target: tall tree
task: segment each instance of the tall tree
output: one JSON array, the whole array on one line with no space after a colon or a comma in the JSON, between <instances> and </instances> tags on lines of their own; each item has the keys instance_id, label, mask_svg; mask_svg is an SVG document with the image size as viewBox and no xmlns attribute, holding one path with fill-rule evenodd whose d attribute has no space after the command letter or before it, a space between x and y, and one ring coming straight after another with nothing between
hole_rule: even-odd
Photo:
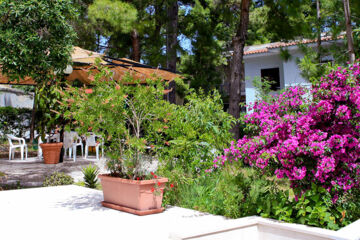
<instances>
[{"instance_id":1,"label":"tall tree","mask_svg":"<svg viewBox=\"0 0 360 240\"><path fill-rule=\"evenodd\" d=\"M179 10L178 1L176 0L172 0L168 2L167 11L168 22L167 25L167 37L166 46L167 62L167 66L165 67L171 71L176 72L177 58L177 47L178 39L177 41L178 33L178 14ZM175 87L175 83L176 82L172 81L169 86L170 90L172 87L173 91L169 92L168 99L171 103L175 103L176 101Z\"/></svg>"},{"instance_id":2,"label":"tall tree","mask_svg":"<svg viewBox=\"0 0 360 240\"><path fill-rule=\"evenodd\" d=\"M131 39L132 47L131 57L133 60L140 61L140 49L139 36L137 27L136 23L138 19L138 11L134 5L123 1L115 0L117 1L107 0L96 0L88 7L88 14L90 19L94 25L101 25L101 32L97 35L99 35L99 41L101 36L105 36L110 39L115 38L118 42L123 39L124 35ZM129 49L128 44L125 48Z\"/></svg>"},{"instance_id":3,"label":"tall tree","mask_svg":"<svg viewBox=\"0 0 360 240\"><path fill-rule=\"evenodd\" d=\"M348 49L349 59L350 63L354 63L355 59L355 52L354 48L352 32L351 19L351 15L350 11L349 0L343 0L344 8L345 21L346 31L347 41L348 45Z\"/></svg>"},{"instance_id":4,"label":"tall tree","mask_svg":"<svg viewBox=\"0 0 360 240\"><path fill-rule=\"evenodd\" d=\"M99 51L100 47L97 43L98 35L100 28L99 24L93 24L88 16L88 9L89 5L93 3L93 0L73 0L75 6L79 14L78 18L71 21L73 27L77 34L77 38L75 44L77 46L90 50L95 51Z\"/></svg>"},{"instance_id":5,"label":"tall tree","mask_svg":"<svg viewBox=\"0 0 360 240\"><path fill-rule=\"evenodd\" d=\"M242 0L241 2L240 21L236 33L235 37L233 39L233 56L231 66L230 94L229 105L229 113L236 118L239 118L240 114L240 107L242 84L244 84L245 77L244 72L244 64L243 59L245 42L246 40L249 21L250 6L251 0ZM235 125L232 130L235 139L238 139L240 136L240 130L238 125Z\"/></svg>"},{"instance_id":6,"label":"tall tree","mask_svg":"<svg viewBox=\"0 0 360 240\"><path fill-rule=\"evenodd\" d=\"M132 53L132 57L131 58L135 61L140 62L141 55L140 44L140 37L138 32L136 28L135 28L132 30L131 31L132 49L133 49Z\"/></svg>"},{"instance_id":7,"label":"tall tree","mask_svg":"<svg viewBox=\"0 0 360 240\"><path fill-rule=\"evenodd\" d=\"M316 0L317 18L316 24L317 26L317 57L319 64L321 61L321 13L320 4L320 0Z\"/></svg>"},{"instance_id":8,"label":"tall tree","mask_svg":"<svg viewBox=\"0 0 360 240\"><path fill-rule=\"evenodd\" d=\"M185 40L187 49L182 49L179 67L179 71L185 75L190 82L192 87L196 89L203 88L206 92L220 86L225 73L223 66L227 64L227 53L230 49L230 43L235 28L234 23L238 16L237 11L230 11L229 1L224 1L204 0L202 1L195 1L182 8L179 15L180 22L179 27L180 34Z\"/></svg>"}]
</instances>

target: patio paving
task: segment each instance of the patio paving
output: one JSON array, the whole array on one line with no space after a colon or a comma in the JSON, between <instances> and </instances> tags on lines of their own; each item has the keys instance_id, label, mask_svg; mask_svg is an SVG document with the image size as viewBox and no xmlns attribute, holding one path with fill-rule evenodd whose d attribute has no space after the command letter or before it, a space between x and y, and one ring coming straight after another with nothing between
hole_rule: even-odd
<instances>
[{"instance_id":1,"label":"patio paving","mask_svg":"<svg viewBox=\"0 0 360 240\"><path fill-rule=\"evenodd\" d=\"M104 199L101 191L72 185L66 186L35 188L16 190L0 191L0 221L1 237L6 240L29 239L45 240L52 239L58 240L77 239L109 239L160 240L164 239L183 240L187 239L216 240L318 240L355 240L360 238L359 232L360 220L338 231L334 231L295 224L285 223L259 217L248 217L237 219L227 219L221 216L217 216L188 209L170 206L162 213L144 216L139 216L103 207L100 202Z\"/></svg>"},{"instance_id":2,"label":"patio paving","mask_svg":"<svg viewBox=\"0 0 360 240\"><path fill-rule=\"evenodd\" d=\"M9 240L14 239L59 239L63 240L68 239L135 239L133 240L142 239L169 239L170 233L181 230L184 231L191 228L196 228L200 225L204 226L215 225L223 222L230 221L223 217L211 215L177 207L169 207L163 213L145 216L139 216L106 208L101 205L103 198L101 191L72 185L66 186L40 188L34 188L18 190L0 191L0 211L1 215L0 220L1 236L5 239Z\"/></svg>"},{"instance_id":3,"label":"patio paving","mask_svg":"<svg viewBox=\"0 0 360 240\"><path fill-rule=\"evenodd\" d=\"M45 164L36 157L33 157L26 160L14 159L16 160L0 159L0 172L6 173L6 178L2 181L1 185L15 185L20 184L20 186L31 187L41 186L46 176L51 175L54 171L66 173L74 178L75 182L82 180L83 176L82 171L81 173L82 168L87 166L90 164L97 165L103 173L104 165L104 160L97 161L94 159L89 159L77 158L75 162L71 159L65 158L64 162L56 164Z\"/></svg>"}]
</instances>

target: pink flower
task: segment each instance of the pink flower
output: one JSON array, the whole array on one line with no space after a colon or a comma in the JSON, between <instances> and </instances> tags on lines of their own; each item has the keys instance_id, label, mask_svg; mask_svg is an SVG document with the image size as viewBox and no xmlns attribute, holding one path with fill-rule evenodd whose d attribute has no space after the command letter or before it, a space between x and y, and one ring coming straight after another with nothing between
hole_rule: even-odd
<instances>
[{"instance_id":1,"label":"pink flower","mask_svg":"<svg viewBox=\"0 0 360 240\"><path fill-rule=\"evenodd\" d=\"M338 68L320 79L317 83L313 85L311 91L307 91L301 87L289 88L269 102L258 101L249 106L250 111L244 118L247 134L236 142L231 142L230 146L224 150L224 154L213 160L214 168L239 161L275 174L278 178L289 177L292 188L298 188L303 192L311 187L312 183L318 184L328 190L337 200L336 194L340 194L355 187L360 187L359 175L360 171L360 121L360 67L358 62L347 68Z\"/></svg>"}]
</instances>

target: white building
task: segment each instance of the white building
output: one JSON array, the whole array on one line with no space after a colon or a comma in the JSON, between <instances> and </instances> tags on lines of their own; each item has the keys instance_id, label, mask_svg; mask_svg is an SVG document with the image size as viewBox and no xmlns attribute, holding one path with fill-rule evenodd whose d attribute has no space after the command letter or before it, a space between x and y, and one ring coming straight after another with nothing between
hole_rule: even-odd
<instances>
[{"instance_id":1,"label":"white building","mask_svg":"<svg viewBox=\"0 0 360 240\"><path fill-rule=\"evenodd\" d=\"M8 85L0 85L0 107L9 107L7 106L18 108L27 108L32 109L33 107L33 96L32 94L28 94L23 91L18 89L12 88Z\"/></svg>"},{"instance_id":2,"label":"white building","mask_svg":"<svg viewBox=\"0 0 360 240\"><path fill-rule=\"evenodd\" d=\"M304 53L299 48L298 44L305 44L309 47L316 48L316 40L304 40L300 41L294 41L286 43L280 42L249 46L245 47L244 52L245 74L245 86L246 104L248 105L252 103L256 100L256 90L253 84L254 79L268 78L275 82L272 89L277 90L283 89L289 86L298 85L309 85L309 82L300 75L300 71L297 64L297 59L300 59L304 57ZM328 47L331 45L335 44L339 46L343 45L343 36L336 40L334 40L330 37L322 37L322 47ZM280 57L281 49L286 50L290 53L291 57L286 61ZM322 60L325 62L333 60L331 56L327 56Z\"/></svg>"}]
</instances>

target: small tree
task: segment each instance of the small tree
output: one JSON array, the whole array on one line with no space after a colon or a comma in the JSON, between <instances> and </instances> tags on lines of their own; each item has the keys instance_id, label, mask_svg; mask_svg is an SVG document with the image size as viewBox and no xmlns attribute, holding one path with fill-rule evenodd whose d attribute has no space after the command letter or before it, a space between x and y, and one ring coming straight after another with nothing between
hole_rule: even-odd
<instances>
[{"instance_id":1,"label":"small tree","mask_svg":"<svg viewBox=\"0 0 360 240\"><path fill-rule=\"evenodd\" d=\"M53 84L56 80L61 78L61 76L56 77L53 73L62 73L65 68L71 63L71 53L73 48L73 44L76 35L68 20L76 16L76 12L72 5L72 0L44 0L40 1L36 0L2 0L0 4L0 62L2 74L6 75L11 80L18 80L27 77L31 77L38 85L38 89L49 84ZM35 100L32 118L31 137L33 137L34 122L35 116L36 102Z\"/></svg>"},{"instance_id":2,"label":"small tree","mask_svg":"<svg viewBox=\"0 0 360 240\"><path fill-rule=\"evenodd\" d=\"M143 165L148 163L158 148L162 148L166 146L164 139L164 133L167 128L165 120L168 112L171 113L174 106L163 99L165 84L168 84L158 79L152 80L148 79L146 85L141 84L128 75L121 80L117 81L112 78L112 72L108 69L99 65L98 67L99 73L95 75L92 88L78 88L69 86L63 94L63 105L69 107L69 110L64 113L65 118L71 120L73 125L78 133L85 134L91 131L102 137L107 147L107 155L110 159L108 166L112 175L131 179L144 178L148 175L147 169Z\"/></svg>"}]
</instances>

